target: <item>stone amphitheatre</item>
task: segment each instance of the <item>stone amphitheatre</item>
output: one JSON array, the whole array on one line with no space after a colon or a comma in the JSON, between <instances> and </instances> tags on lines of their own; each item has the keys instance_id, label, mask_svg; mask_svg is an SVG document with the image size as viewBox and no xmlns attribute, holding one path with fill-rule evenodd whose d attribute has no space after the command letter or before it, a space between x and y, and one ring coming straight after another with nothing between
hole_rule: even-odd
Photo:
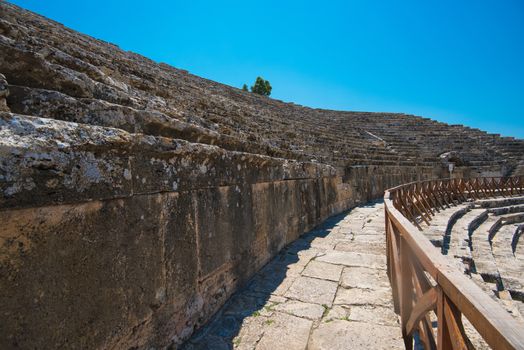
<instances>
[{"instance_id":1,"label":"stone amphitheatre","mask_svg":"<svg viewBox=\"0 0 524 350\"><path fill-rule=\"evenodd\" d=\"M313 109L264 97L201 78L68 29L63 25L4 2L0 2L0 349L310 349L477 348L524 349L524 140L503 137L460 125L450 125L408 114L351 112Z\"/></svg>"}]
</instances>

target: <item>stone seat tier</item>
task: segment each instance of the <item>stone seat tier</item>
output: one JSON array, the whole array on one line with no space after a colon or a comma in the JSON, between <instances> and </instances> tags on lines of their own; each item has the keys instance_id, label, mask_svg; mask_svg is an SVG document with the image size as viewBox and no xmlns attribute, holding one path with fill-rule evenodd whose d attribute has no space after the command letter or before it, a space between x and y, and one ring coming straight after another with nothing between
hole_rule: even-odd
<instances>
[{"instance_id":1,"label":"stone seat tier","mask_svg":"<svg viewBox=\"0 0 524 350\"><path fill-rule=\"evenodd\" d=\"M513 197L505 197L494 199L484 199L478 200L474 202L475 207L482 208L499 208L503 207L514 206L524 204L524 196L515 196Z\"/></svg>"},{"instance_id":2,"label":"stone seat tier","mask_svg":"<svg viewBox=\"0 0 524 350\"><path fill-rule=\"evenodd\" d=\"M391 164L399 158L420 163L439 162L438 156L445 152L456 151L475 168L509 162L516 165L522 157L524 141L487 133L460 125L449 125L426 118L398 113L344 112L308 108L295 104L262 97L191 75L186 71L160 64L136 54L120 50L117 46L82 35L28 12L24 12L12 5L2 4L3 16L0 22L2 55L0 62L9 83L30 89L44 89L62 93L77 100L90 99L113 104L114 114L102 114L89 103L84 109L68 110L68 103L59 103L53 117L60 119L76 114L90 115L83 122L96 124L102 119L115 119L114 124L120 123L126 114L118 114L118 106L160 114L200 128L206 133L219 133L220 137L202 137L198 142L207 143L218 142L217 138L228 138L220 144L237 150L302 160L304 153L312 154L330 164L339 163L343 160L336 154L364 155L360 164ZM25 107L37 110L41 105L37 98L25 98ZM44 108L40 114L20 111L13 105L12 112L46 117ZM157 128L143 129L144 133L162 132L165 122ZM186 139L194 143L198 138L194 133ZM8 64L7 58L17 61L16 65Z\"/></svg>"},{"instance_id":3,"label":"stone seat tier","mask_svg":"<svg viewBox=\"0 0 524 350\"><path fill-rule=\"evenodd\" d=\"M478 285L495 299L511 314L517 319L522 321L524 308L522 304L524 280L523 274L524 266L522 256L515 253L520 246L516 237L524 227L520 222L524 220L522 210L523 197L508 197L495 199L481 200L470 203L466 203L439 210L428 226L424 226L424 234L437 246L441 246L443 254L453 259L457 267L472 278Z\"/></svg>"},{"instance_id":4,"label":"stone seat tier","mask_svg":"<svg viewBox=\"0 0 524 350\"><path fill-rule=\"evenodd\" d=\"M498 269L498 266L493 255L489 238L490 232L500 219L489 214L485 211L472 221L469 228L470 242L472 261L474 265L474 272L480 274L485 281L494 282L500 282L500 273Z\"/></svg>"},{"instance_id":5,"label":"stone seat tier","mask_svg":"<svg viewBox=\"0 0 524 350\"><path fill-rule=\"evenodd\" d=\"M511 244L514 235L518 228L518 224L502 225L498 230L492 241L492 252L496 263L498 267L504 288L510 292L513 298L524 302L524 260L514 255Z\"/></svg>"},{"instance_id":6,"label":"stone seat tier","mask_svg":"<svg viewBox=\"0 0 524 350\"><path fill-rule=\"evenodd\" d=\"M524 244L521 240L521 238L524 232L524 224L519 224L514 234L511 242L513 254L520 260L524 260Z\"/></svg>"},{"instance_id":7,"label":"stone seat tier","mask_svg":"<svg viewBox=\"0 0 524 350\"><path fill-rule=\"evenodd\" d=\"M450 229L449 247L442 246L445 253L447 247L447 254L457 259L463 263L465 270L470 270L470 265L473 257L470 247L470 236L469 232L472 227L471 223L476 221L485 210L479 209L472 209L465 212L464 215L457 219Z\"/></svg>"}]
</instances>

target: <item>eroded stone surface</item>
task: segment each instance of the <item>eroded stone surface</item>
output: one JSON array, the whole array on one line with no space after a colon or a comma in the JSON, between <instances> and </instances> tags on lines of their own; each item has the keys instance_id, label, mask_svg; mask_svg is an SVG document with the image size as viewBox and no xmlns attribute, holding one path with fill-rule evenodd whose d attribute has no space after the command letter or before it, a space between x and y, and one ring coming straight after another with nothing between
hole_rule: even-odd
<instances>
[{"instance_id":1,"label":"eroded stone surface","mask_svg":"<svg viewBox=\"0 0 524 350\"><path fill-rule=\"evenodd\" d=\"M362 305L354 305L350 307L350 312L348 318L350 321L354 321L365 322L373 324L386 325L396 327L398 327L399 323L399 317L395 313L391 307L383 307L378 305L378 303L372 303L374 304Z\"/></svg>"},{"instance_id":2,"label":"eroded stone surface","mask_svg":"<svg viewBox=\"0 0 524 350\"><path fill-rule=\"evenodd\" d=\"M310 303L306 303L299 301L290 300L284 303L278 304L272 308L278 311L294 315L295 316L309 319L314 320L320 319L325 312L325 308L321 305Z\"/></svg>"},{"instance_id":3,"label":"eroded stone surface","mask_svg":"<svg viewBox=\"0 0 524 350\"><path fill-rule=\"evenodd\" d=\"M517 257L516 251L522 244L518 242L519 228L524 220L524 197L517 195L474 200L444 209L437 212L430 222L422 225L424 235L431 240L452 266L463 273L512 316L516 322L514 327L518 329L524 329L524 310L523 306L524 284L524 259ZM464 327L467 335L476 349L489 349L490 347L465 317L463 317Z\"/></svg>"},{"instance_id":4,"label":"eroded stone surface","mask_svg":"<svg viewBox=\"0 0 524 350\"><path fill-rule=\"evenodd\" d=\"M349 288L349 289L344 288L340 288L335 299L334 304L343 305L368 305L373 304L387 306L392 306L391 292L388 288L372 289Z\"/></svg>"},{"instance_id":5,"label":"eroded stone surface","mask_svg":"<svg viewBox=\"0 0 524 350\"><path fill-rule=\"evenodd\" d=\"M311 277L333 281L340 281L340 276L342 272L343 267L342 266L330 264L315 260L310 262L302 273L302 275L306 276Z\"/></svg>"},{"instance_id":6,"label":"eroded stone surface","mask_svg":"<svg viewBox=\"0 0 524 350\"><path fill-rule=\"evenodd\" d=\"M388 288L390 284L385 270L379 269L375 269L364 267L345 267L342 274L341 281L341 286L345 288L377 289Z\"/></svg>"},{"instance_id":7,"label":"eroded stone surface","mask_svg":"<svg viewBox=\"0 0 524 350\"><path fill-rule=\"evenodd\" d=\"M286 297L299 300L305 302L322 304L330 306L333 302L337 288L337 283L331 281L314 278L305 277L301 277L296 279L285 295Z\"/></svg>"},{"instance_id":8,"label":"eroded stone surface","mask_svg":"<svg viewBox=\"0 0 524 350\"><path fill-rule=\"evenodd\" d=\"M255 349L260 350L274 350L278 348L283 348L293 350L304 350L307 346L311 329L313 322L307 319L293 316L278 312L274 316L267 320L264 334L257 344Z\"/></svg>"},{"instance_id":9,"label":"eroded stone surface","mask_svg":"<svg viewBox=\"0 0 524 350\"><path fill-rule=\"evenodd\" d=\"M310 339L308 350L333 350L356 349L403 349L404 345L399 327L381 326L374 324L341 320L337 320L327 323L321 323L313 332Z\"/></svg>"},{"instance_id":10,"label":"eroded stone surface","mask_svg":"<svg viewBox=\"0 0 524 350\"><path fill-rule=\"evenodd\" d=\"M0 284L9 287L0 289L1 313L8 322L0 322L0 348L61 348L65 343L81 348L101 348L160 347L180 344L190 336L195 328L207 322L232 294L282 248L335 210L336 184L327 166L294 162L259 155L227 151L215 146L131 133L117 129L7 113L0 113L0 191L4 194L0 199ZM308 263L321 252L313 249L281 256L253 281L253 292L284 294ZM223 325L228 336L236 332L235 320L244 316L245 309L232 311ZM253 298L245 296L243 304L259 303L260 299L253 294ZM62 323L74 309L74 322ZM288 217L305 217L300 222L288 220Z\"/></svg>"},{"instance_id":11,"label":"eroded stone surface","mask_svg":"<svg viewBox=\"0 0 524 350\"><path fill-rule=\"evenodd\" d=\"M385 256L383 255L371 254L365 253L349 252L331 251L318 258L318 261L347 266L355 266L375 268L385 268Z\"/></svg>"}]
</instances>

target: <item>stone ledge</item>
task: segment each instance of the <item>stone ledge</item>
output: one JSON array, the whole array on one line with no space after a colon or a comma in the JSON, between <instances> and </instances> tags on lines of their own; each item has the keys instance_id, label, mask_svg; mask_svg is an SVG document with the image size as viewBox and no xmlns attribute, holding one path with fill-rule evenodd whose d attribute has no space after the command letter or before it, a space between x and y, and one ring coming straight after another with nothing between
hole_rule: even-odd
<instances>
[{"instance_id":1,"label":"stone ledge","mask_svg":"<svg viewBox=\"0 0 524 350\"><path fill-rule=\"evenodd\" d=\"M0 190L4 194L0 201L0 209L87 201L131 196L135 194L182 191L214 187L302 179L317 179L335 177L336 170L328 165L300 162L254 154L230 151L211 145L192 143L182 140L128 133L123 130L6 113L1 113L0 118Z\"/></svg>"}]
</instances>

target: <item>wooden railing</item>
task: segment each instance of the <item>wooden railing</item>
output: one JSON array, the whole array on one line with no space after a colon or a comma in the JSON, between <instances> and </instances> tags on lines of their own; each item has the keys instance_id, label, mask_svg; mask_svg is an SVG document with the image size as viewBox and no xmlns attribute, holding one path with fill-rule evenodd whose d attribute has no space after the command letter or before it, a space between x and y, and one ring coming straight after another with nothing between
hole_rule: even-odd
<instances>
[{"instance_id":1,"label":"wooden railing","mask_svg":"<svg viewBox=\"0 0 524 350\"><path fill-rule=\"evenodd\" d=\"M464 201L499 196L510 196L524 193L524 178L490 178L437 180L407 184L385 191L385 214L388 274L392 287L395 311L401 316L402 330L406 349L413 349L413 337L416 331L425 349L469 349L473 347L466 334L462 322L462 316L466 317L488 344L495 349L524 349L524 329L504 309L458 269L453 263L440 253L420 231L422 222L429 222L436 211ZM436 318L437 324L436 333L433 326Z\"/></svg>"},{"instance_id":2,"label":"wooden railing","mask_svg":"<svg viewBox=\"0 0 524 350\"><path fill-rule=\"evenodd\" d=\"M392 195L393 205L407 218L416 226L420 229L420 223L424 221L427 225L433 216L441 209L469 200L475 200L503 196L511 196L524 193L524 177L490 177L466 179L456 179L434 180L410 183L388 190Z\"/></svg>"}]
</instances>

